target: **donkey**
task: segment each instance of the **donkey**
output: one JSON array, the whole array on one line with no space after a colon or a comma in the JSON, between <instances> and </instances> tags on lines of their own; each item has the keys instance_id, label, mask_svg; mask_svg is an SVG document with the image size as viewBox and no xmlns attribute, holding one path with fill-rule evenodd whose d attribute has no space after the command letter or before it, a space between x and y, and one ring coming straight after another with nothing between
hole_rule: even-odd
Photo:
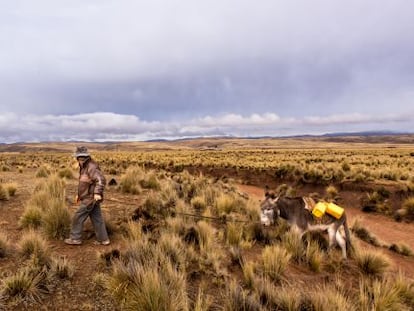
<instances>
[{"instance_id":1,"label":"donkey","mask_svg":"<svg viewBox=\"0 0 414 311\"><path fill-rule=\"evenodd\" d=\"M328 214L325 214L323 223L315 219L309 210L306 201L303 197L289 198L291 197L277 197L272 193L266 192L265 199L261 204L261 221L262 225L268 226L275 223L275 220L279 217L285 219L291 227L296 228L301 236L308 231L327 231L329 238L329 249L333 247L336 241L341 248L342 252L342 256L345 260L347 257L347 249L350 250L351 248L350 234L345 213L338 219ZM338 230L342 225L345 233L345 239Z\"/></svg>"}]
</instances>

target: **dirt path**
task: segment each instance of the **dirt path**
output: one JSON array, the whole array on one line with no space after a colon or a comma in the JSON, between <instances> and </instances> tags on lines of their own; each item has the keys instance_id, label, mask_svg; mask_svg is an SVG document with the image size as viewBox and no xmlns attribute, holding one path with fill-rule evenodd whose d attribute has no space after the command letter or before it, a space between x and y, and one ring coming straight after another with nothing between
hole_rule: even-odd
<instances>
[{"instance_id":1,"label":"dirt path","mask_svg":"<svg viewBox=\"0 0 414 311\"><path fill-rule=\"evenodd\" d=\"M369 232L373 234L382 242L388 244L397 243L403 243L410 247L414 251L414 224L410 223L399 223L386 216L366 213L355 207L346 207L346 211L348 216L348 220L350 225L358 218L363 226L366 227ZM396 271L400 269L409 277L414 278L414 258L405 257L397 254L386 249L384 251L392 260L394 262ZM264 189L255 186L245 185L238 185L239 190L246 193L252 198L259 200L263 199L264 195Z\"/></svg>"}]
</instances>

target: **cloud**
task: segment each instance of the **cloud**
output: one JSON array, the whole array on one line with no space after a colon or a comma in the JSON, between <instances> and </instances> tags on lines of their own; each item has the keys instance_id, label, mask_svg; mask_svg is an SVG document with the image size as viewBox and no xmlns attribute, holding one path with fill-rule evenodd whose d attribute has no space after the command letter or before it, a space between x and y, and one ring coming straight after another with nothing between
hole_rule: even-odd
<instances>
[{"instance_id":1,"label":"cloud","mask_svg":"<svg viewBox=\"0 0 414 311\"><path fill-rule=\"evenodd\" d=\"M361 1L301 0L279 1L227 0L194 1L190 0L152 1L135 0L37 1L21 0L4 3L0 12L0 113L2 122L8 124L0 135L8 140L77 138L88 139L164 137L231 134L247 136L267 133L272 135L332 131L338 129L331 124L339 124L346 130L387 126L396 130L412 128L403 117L412 110L414 94L414 37L414 2L399 0L379 4L374 0ZM13 120L20 125L9 124L7 120ZM58 131L49 131L52 124Z\"/></svg>"},{"instance_id":2,"label":"cloud","mask_svg":"<svg viewBox=\"0 0 414 311\"><path fill-rule=\"evenodd\" d=\"M414 120L414 112L410 114L380 115L366 115L358 114L319 116L309 116L302 118L283 118L273 113L257 114L246 116L231 114L191 119L184 122L173 122L145 121L133 115L124 115L104 112L73 115L47 115L43 116L33 115L20 116L10 113L0 116L0 140L7 143L22 141L71 141L75 140L96 141L120 141L143 140L158 138L174 139L181 137L215 136L220 135L245 136L262 136L295 135L303 133L314 134L322 134L329 130L342 131L351 124L358 130L375 129L384 129L384 125L403 124L411 124Z\"/></svg>"}]
</instances>

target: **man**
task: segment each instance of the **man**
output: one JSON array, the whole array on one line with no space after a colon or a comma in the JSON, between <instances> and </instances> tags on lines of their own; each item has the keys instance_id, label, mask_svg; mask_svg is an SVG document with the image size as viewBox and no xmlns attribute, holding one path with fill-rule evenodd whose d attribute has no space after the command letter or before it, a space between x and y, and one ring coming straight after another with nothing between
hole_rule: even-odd
<instances>
[{"instance_id":1,"label":"man","mask_svg":"<svg viewBox=\"0 0 414 311\"><path fill-rule=\"evenodd\" d=\"M73 218L70 238L64 240L65 244L78 245L82 244L81 237L84 223L87 218L90 217L95 231L96 238L95 245L109 245L110 242L102 215L100 204L103 199L103 193L106 182L105 178L100 170L99 165L94 161L92 159L86 147L81 146L76 149L75 156L79 165L79 177L78 192L76 200L80 205Z\"/></svg>"}]
</instances>

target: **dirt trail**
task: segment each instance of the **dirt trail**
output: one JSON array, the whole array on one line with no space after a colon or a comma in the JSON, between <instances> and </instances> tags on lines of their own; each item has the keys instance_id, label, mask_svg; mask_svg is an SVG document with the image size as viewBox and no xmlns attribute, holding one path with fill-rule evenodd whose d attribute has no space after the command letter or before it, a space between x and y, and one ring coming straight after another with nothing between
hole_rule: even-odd
<instances>
[{"instance_id":1,"label":"dirt trail","mask_svg":"<svg viewBox=\"0 0 414 311\"><path fill-rule=\"evenodd\" d=\"M362 225L367 228L368 231L373 234L382 242L388 244L397 243L403 243L410 247L414 251L414 224L397 222L387 216L365 213L355 207L346 207L346 212L348 216L348 221L351 226L355 219L359 218ZM414 258L405 257L397 254L386 249L383 251L392 259L396 266L396 270L401 269L409 277L414 278ZM263 199L264 195L264 189L255 186L245 185L238 185L239 190L246 193L252 198L259 200Z\"/></svg>"}]
</instances>

